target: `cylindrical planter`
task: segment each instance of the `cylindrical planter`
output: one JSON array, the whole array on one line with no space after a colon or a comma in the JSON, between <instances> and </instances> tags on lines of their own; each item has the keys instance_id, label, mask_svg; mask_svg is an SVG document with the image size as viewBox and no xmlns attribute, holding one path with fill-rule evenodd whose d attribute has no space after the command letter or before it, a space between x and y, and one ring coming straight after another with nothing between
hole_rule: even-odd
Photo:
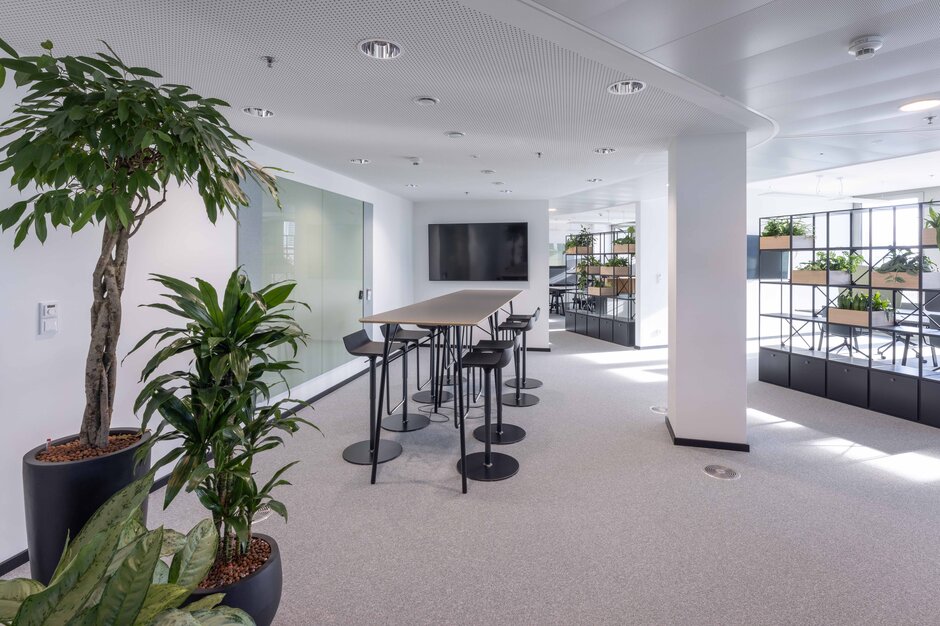
<instances>
[{"instance_id":1,"label":"cylindrical planter","mask_svg":"<svg viewBox=\"0 0 940 626\"><path fill-rule=\"evenodd\" d=\"M273 621L279 607L282 591L282 564L278 546L272 537L258 533L253 533L254 537L261 538L271 546L271 554L263 566L248 576L235 583L212 589L197 589L188 597L187 604L217 593L224 593L223 605L240 609L249 614L258 626L269 626Z\"/></svg>"},{"instance_id":2,"label":"cylindrical planter","mask_svg":"<svg viewBox=\"0 0 940 626\"><path fill-rule=\"evenodd\" d=\"M63 462L45 462L36 460L36 454L46 448L45 444L32 449L23 458L23 479L29 562L32 577L47 585L60 559L67 537L74 538L96 510L118 491L143 476L150 470L150 452L135 469L134 457L137 450L151 435L145 433L137 443L112 454L82 460ZM110 434L132 434L140 431L132 428L110 430ZM77 434L53 441L52 445L67 443L76 439ZM146 521L146 499L142 507Z\"/></svg>"}]
</instances>

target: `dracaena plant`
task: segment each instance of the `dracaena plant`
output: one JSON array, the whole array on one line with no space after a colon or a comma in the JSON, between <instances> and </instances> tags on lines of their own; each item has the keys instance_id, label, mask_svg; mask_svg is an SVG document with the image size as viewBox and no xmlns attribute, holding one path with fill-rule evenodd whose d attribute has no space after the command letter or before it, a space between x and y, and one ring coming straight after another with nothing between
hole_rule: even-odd
<instances>
[{"instance_id":1,"label":"dracaena plant","mask_svg":"<svg viewBox=\"0 0 940 626\"><path fill-rule=\"evenodd\" d=\"M201 521L186 535L164 528L149 530L141 524L140 505L147 497L153 482L153 472L120 490L94 514L74 539L68 542L49 586L30 579L0 580L0 623L21 626L48 624L103 624L149 626L197 625L230 626L255 624L242 610L217 605L224 600L223 594L213 594L179 609L206 575L213 563L219 538L210 520Z\"/></svg>"},{"instance_id":2,"label":"dracaena plant","mask_svg":"<svg viewBox=\"0 0 940 626\"><path fill-rule=\"evenodd\" d=\"M767 237L784 236L812 236L812 230L804 221L787 218L774 218L768 220L762 229L761 236Z\"/></svg>"},{"instance_id":3,"label":"dracaena plant","mask_svg":"<svg viewBox=\"0 0 940 626\"><path fill-rule=\"evenodd\" d=\"M289 483L281 477L294 463L281 467L264 483L258 484L253 467L255 456L285 443L280 433L293 434L304 425L314 425L287 409L298 407L298 401L287 398L271 403L273 386L282 383L284 372L295 369L295 361L278 357L283 353L296 354L299 345L306 342L307 336L292 317L292 308L298 304L288 299L296 284L292 282L274 283L254 292L247 277L237 269L228 279L221 302L213 286L197 278L194 285L165 275L153 279L169 291L164 296L167 301L148 305L182 318L184 325L153 330L134 347L135 351L156 337L157 351L144 368L141 379L147 381L135 404L145 426L157 412L164 419L140 454L160 441L172 442L174 448L153 466L157 468L173 463L166 491L165 507L184 489L195 492L202 504L208 509L221 539L218 558L227 563L249 550L252 518L263 504L286 519L286 507L272 495L275 488ZM191 359L188 368L158 374L159 368L178 355Z\"/></svg>"},{"instance_id":4,"label":"dracaena plant","mask_svg":"<svg viewBox=\"0 0 940 626\"><path fill-rule=\"evenodd\" d=\"M924 227L934 229L936 238L934 243L940 248L940 213L933 208L937 201L931 200L928 204L928 213L925 219ZM930 245L926 242L922 242L926 245Z\"/></svg>"},{"instance_id":5,"label":"dracaena plant","mask_svg":"<svg viewBox=\"0 0 940 626\"><path fill-rule=\"evenodd\" d=\"M0 148L0 171L10 171L12 186L29 196L0 211L0 229L14 229L13 247L18 247L31 232L43 243L51 226L77 232L91 225L101 229L101 250L92 272L91 338L85 364L85 406L80 431L81 443L96 447L107 446L117 380L117 348L130 243L150 215L164 206L173 187L189 185L198 191L210 222L248 201L239 184L250 177L277 198L274 177L242 156L239 149L249 140L232 129L220 110L229 105L218 99L201 97L186 86L151 82L162 77L151 69L129 66L110 47L94 56L55 56L51 42L43 42L44 55L22 56L0 39L0 86L10 70L16 83L27 91L9 119L0 124L0 136L13 138Z\"/></svg>"}]
</instances>

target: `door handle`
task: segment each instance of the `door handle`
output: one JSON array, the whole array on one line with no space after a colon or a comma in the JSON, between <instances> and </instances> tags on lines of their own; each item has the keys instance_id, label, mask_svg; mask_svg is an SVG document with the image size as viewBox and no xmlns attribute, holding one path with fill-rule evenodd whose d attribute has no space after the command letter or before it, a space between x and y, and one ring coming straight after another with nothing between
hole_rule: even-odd
<instances>
[{"instance_id":1,"label":"door handle","mask_svg":"<svg viewBox=\"0 0 940 626\"><path fill-rule=\"evenodd\" d=\"M364 292L363 290L359 290L358 294L358 298L359 300L363 300L364 298Z\"/></svg>"}]
</instances>

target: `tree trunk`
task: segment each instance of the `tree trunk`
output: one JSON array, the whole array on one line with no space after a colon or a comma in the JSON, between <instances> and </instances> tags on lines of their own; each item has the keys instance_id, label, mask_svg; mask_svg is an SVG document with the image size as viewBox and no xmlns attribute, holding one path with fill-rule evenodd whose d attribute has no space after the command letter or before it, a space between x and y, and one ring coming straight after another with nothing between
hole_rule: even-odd
<instances>
[{"instance_id":1,"label":"tree trunk","mask_svg":"<svg viewBox=\"0 0 940 626\"><path fill-rule=\"evenodd\" d=\"M93 303L91 309L91 339L86 361L85 380L86 403L80 435L81 444L101 448L106 447L111 423L119 360L117 356L117 345L120 332L122 311L121 302L125 281L129 233L127 229L121 228L113 232L105 226L101 251L93 276Z\"/></svg>"}]
</instances>

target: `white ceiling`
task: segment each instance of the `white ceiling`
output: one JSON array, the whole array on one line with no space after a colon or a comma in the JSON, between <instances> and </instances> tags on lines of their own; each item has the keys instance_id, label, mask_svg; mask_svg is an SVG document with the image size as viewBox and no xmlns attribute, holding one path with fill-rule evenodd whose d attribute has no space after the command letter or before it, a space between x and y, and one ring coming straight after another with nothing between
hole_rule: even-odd
<instances>
[{"instance_id":1,"label":"white ceiling","mask_svg":"<svg viewBox=\"0 0 940 626\"><path fill-rule=\"evenodd\" d=\"M940 149L940 122L928 128L922 114L899 112L898 106L914 99L940 96L940 3L936 0L624 0L525 0L553 10L768 116L780 124L780 135L748 153L749 179L757 180ZM874 58L859 62L846 53L849 44L855 37L872 34L884 36L884 47Z\"/></svg>"},{"instance_id":2,"label":"white ceiling","mask_svg":"<svg viewBox=\"0 0 940 626\"><path fill-rule=\"evenodd\" d=\"M98 39L108 40L131 64L152 66L170 82L190 84L202 94L227 99L237 110L248 105L272 109L277 116L263 120L232 113L233 126L254 140L414 200L461 197L506 198L499 190L512 190L512 198L559 197L598 186L587 178L619 181L636 174L644 159L662 153L671 137L684 133L713 133L753 129L758 140L773 131L770 121L526 3L485 0L374 0L258 2L254 0L24 0L0 3L0 36L24 52L37 52L40 41L50 38L62 53L88 53L99 49ZM368 37L386 37L400 44L404 52L395 60L377 61L360 54L356 43ZM606 85L639 72L651 85L638 96L620 97L606 93ZM439 97L440 105L424 109L412 103L413 96ZM616 154L601 157L592 150L603 145L617 147ZM448 139L445 131L465 131L464 139ZM368 166L351 165L350 158L370 158ZM268 70L261 55L272 55L278 60ZM412 166L409 156L421 156L423 165Z\"/></svg>"}]
</instances>

